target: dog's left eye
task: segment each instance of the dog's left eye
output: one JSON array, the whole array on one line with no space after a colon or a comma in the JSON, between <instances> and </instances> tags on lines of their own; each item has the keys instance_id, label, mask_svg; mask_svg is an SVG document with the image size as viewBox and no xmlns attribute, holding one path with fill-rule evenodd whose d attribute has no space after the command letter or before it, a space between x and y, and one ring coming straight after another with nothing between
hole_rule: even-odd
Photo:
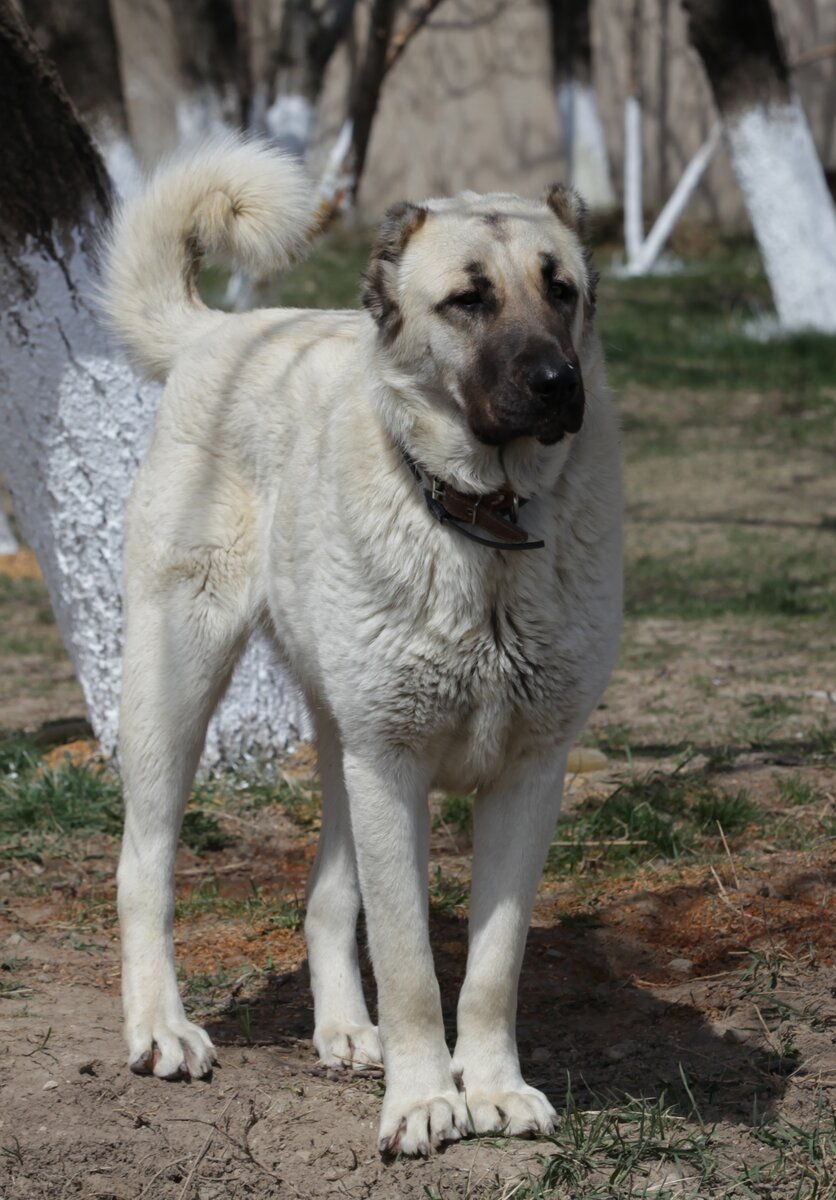
<instances>
[{"instance_id":1,"label":"dog's left eye","mask_svg":"<svg viewBox=\"0 0 836 1200\"><path fill-rule=\"evenodd\" d=\"M574 299L576 295L576 290L573 285L557 278L553 278L547 281L547 290L550 298L561 301L568 302Z\"/></svg>"}]
</instances>

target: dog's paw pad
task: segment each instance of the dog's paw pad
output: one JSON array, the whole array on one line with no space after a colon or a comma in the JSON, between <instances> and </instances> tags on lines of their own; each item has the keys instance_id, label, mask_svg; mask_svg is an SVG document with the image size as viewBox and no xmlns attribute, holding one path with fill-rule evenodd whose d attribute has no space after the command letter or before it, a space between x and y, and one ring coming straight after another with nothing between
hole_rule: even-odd
<instances>
[{"instance_id":1,"label":"dog's paw pad","mask_svg":"<svg viewBox=\"0 0 836 1200\"><path fill-rule=\"evenodd\" d=\"M543 1093L526 1085L510 1091L497 1091L468 1086L465 1080L466 1101L474 1132L478 1134L498 1134L519 1137L547 1135L553 1132L556 1112Z\"/></svg>"},{"instance_id":2,"label":"dog's paw pad","mask_svg":"<svg viewBox=\"0 0 836 1200\"><path fill-rule=\"evenodd\" d=\"M168 1024L156 1023L146 1031L138 1031L132 1039L128 1062L131 1072L140 1075L150 1075L169 1081L209 1079L218 1060L212 1042L202 1028L186 1020L177 1020Z\"/></svg>"},{"instance_id":3,"label":"dog's paw pad","mask_svg":"<svg viewBox=\"0 0 836 1200\"><path fill-rule=\"evenodd\" d=\"M379 1134L379 1150L384 1157L391 1158L400 1155L414 1157L427 1157L432 1151L447 1143L459 1140L470 1132L467 1110L462 1097L456 1091L432 1096L398 1099L387 1093Z\"/></svg>"},{"instance_id":4,"label":"dog's paw pad","mask_svg":"<svg viewBox=\"0 0 836 1200\"><path fill-rule=\"evenodd\" d=\"M371 1025L361 1025L348 1022L332 1022L317 1027L314 1036L314 1045L321 1062L328 1067L361 1072L382 1068L382 1050L377 1028Z\"/></svg>"}]
</instances>

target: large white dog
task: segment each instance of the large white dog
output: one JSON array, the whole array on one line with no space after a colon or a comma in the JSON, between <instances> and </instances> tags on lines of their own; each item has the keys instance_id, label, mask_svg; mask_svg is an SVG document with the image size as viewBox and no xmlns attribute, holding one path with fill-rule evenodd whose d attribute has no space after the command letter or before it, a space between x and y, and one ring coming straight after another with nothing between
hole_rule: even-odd
<instances>
[{"instance_id":1,"label":"large white dog","mask_svg":"<svg viewBox=\"0 0 836 1200\"><path fill-rule=\"evenodd\" d=\"M383 1153L419 1154L470 1132L548 1133L555 1113L546 1097L522 1080L515 1038L517 983L533 900L559 808L568 749L605 686L617 651L621 605L621 490L618 431L593 322L595 281L582 246L583 204L571 190L556 185L540 203L501 193L396 205L382 223L363 291L364 311L263 310L235 316L205 309L194 284L203 251L223 251L258 271L284 265L303 248L311 200L297 166L266 147L229 138L168 167L117 218L106 257L105 290L110 315L140 365L168 379L151 444L131 497L125 538L126 639L121 744L127 812L119 881L126 1030L131 1068L166 1078L208 1075L215 1057L208 1035L185 1018L176 980L172 935L175 851L180 821L210 716L250 631L264 622L303 690L316 723L324 805L322 835L308 893L306 931L315 1007L314 1045L323 1062L359 1068L383 1060L387 1077L379 1140ZM470 945L454 1052L448 1051L428 934L428 788L475 791ZM355 926L363 903L378 994L379 1032L369 1018L358 968Z\"/></svg>"}]
</instances>

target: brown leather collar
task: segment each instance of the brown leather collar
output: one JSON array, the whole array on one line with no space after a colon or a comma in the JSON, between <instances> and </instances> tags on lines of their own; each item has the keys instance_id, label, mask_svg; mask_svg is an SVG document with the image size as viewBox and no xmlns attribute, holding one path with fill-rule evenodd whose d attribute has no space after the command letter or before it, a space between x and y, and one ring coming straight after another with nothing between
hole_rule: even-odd
<instances>
[{"instance_id":1,"label":"brown leather collar","mask_svg":"<svg viewBox=\"0 0 836 1200\"><path fill-rule=\"evenodd\" d=\"M545 542L532 540L529 535L517 522L519 508L528 502L507 485L502 489L481 495L463 492L428 472L401 447L401 454L412 475L422 487L428 509L433 517L441 523L446 523L468 538L495 549L513 550L543 549ZM482 536L477 530L483 531L489 536Z\"/></svg>"}]
</instances>

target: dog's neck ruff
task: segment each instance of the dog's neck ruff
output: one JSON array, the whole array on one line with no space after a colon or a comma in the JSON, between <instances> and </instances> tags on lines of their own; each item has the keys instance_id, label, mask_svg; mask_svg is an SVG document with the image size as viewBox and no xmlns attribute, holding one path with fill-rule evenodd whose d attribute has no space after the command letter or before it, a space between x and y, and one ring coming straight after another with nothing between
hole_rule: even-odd
<instances>
[{"instance_id":1,"label":"dog's neck ruff","mask_svg":"<svg viewBox=\"0 0 836 1200\"><path fill-rule=\"evenodd\" d=\"M545 544L543 540L532 540L529 535L517 522L519 508L528 502L507 486L499 490L483 494L465 493L454 488L448 483L429 473L401 446L400 453L411 474L422 489L429 512L440 523L447 524L465 537L491 548L505 550L530 550L543 548Z\"/></svg>"}]
</instances>

